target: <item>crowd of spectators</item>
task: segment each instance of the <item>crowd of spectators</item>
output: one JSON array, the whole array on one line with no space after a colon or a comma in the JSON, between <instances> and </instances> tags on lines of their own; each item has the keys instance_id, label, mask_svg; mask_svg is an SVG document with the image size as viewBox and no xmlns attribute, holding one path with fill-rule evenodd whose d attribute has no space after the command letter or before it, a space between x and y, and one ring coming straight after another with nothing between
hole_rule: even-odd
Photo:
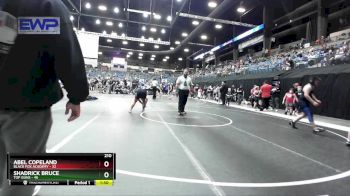
<instances>
[{"instance_id":1,"label":"crowd of spectators","mask_svg":"<svg viewBox=\"0 0 350 196\"><path fill-rule=\"evenodd\" d=\"M294 46L290 46L282 50L264 51L255 56L249 55L244 56L234 61L232 60L218 63L218 65L207 65L204 69L200 69L195 73L195 77L201 77L224 76L246 74L250 74L286 70L291 70L297 68L310 68L350 63L350 43L349 38L335 41L331 41L322 37L321 39L316 41L313 46L305 46L304 42L300 42Z\"/></svg>"},{"instance_id":2,"label":"crowd of spectators","mask_svg":"<svg viewBox=\"0 0 350 196\"><path fill-rule=\"evenodd\" d=\"M231 103L235 103L239 105L243 104L248 106L249 105L253 108L260 111L267 110L271 110L278 111L283 108L282 105L285 106L286 110L285 114L289 113L291 115L296 115L298 110L297 103L297 99L290 101L288 92L289 93L296 97L296 96L300 97L301 87L300 83L295 83L282 99L281 92L280 83L275 81L272 85L270 81L265 81L261 86L257 85L252 86L249 94L245 94L244 90L243 85L237 86L233 85L228 87L224 81L221 85L211 85L199 86L197 83L191 90L191 97L193 98L213 100L224 105L230 105Z\"/></svg>"},{"instance_id":3,"label":"crowd of spectators","mask_svg":"<svg viewBox=\"0 0 350 196\"><path fill-rule=\"evenodd\" d=\"M103 71L99 68L87 68L86 71L89 84L90 91L95 91L99 93L104 93L113 94L111 93L120 94L133 94L135 90L142 84L148 89L151 89L152 84L152 80L157 80L159 84L157 88L164 93L170 91L167 89L172 89L169 87L173 85L176 78L176 74L164 73L151 73L130 71L126 72L118 71L105 70Z\"/></svg>"}]
</instances>

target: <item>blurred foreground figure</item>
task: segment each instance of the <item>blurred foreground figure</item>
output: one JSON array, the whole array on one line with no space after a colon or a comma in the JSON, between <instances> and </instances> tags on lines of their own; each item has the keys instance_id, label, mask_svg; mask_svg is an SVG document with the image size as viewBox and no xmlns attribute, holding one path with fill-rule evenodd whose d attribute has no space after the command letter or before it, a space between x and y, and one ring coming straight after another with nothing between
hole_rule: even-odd
<instances>
[{"instance_id":1,"label":"blurred foreground figure","mask_svg":"<svg viewBox=\"0 0 350 196\"><path fill-rule=\"evenodd\" d=\"M47 140L51 129L52 121L50 107L64 97L59 83L60 79L68 93L69 100L66 106L66 114L71 113L68 121L72 121L80 117L80 102L84 101L88 95L88 87L84 65L84 61L80 47L69 18L70 14L66 10L61 0L14 0L0 0L0 19L9 21L1 21L0 29L0 87L1 91L0 102L0 196L32 196L35 186L8 186L6 174L6 153L45 153ZM61 20L56 23L51 21L51 25L55 23L56 34L49 33L39 34L35 32L31 34L24 34L16 29L19 24L24 29L30 29L30 25L26 25L18 22L19 17L32 17L28 20L36 21L36 17L57 17Z\"/></svg>"}]
</instances>

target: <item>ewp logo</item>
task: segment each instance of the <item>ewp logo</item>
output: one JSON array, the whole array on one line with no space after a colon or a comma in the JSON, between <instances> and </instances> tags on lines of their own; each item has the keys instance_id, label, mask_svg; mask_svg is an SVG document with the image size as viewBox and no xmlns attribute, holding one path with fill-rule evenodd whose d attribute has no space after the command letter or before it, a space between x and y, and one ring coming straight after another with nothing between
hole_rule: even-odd
<instances>
[{"instance_id":1,"label":"ewp logo","mask_svg":"<svg viewBox=\"0 0 350 196\"><path fill-rule=\"evenodd\" d=\"M18 34L60 34L60 18L58 17L19 17L18 20Z\"/></svg>"}]
</instances>

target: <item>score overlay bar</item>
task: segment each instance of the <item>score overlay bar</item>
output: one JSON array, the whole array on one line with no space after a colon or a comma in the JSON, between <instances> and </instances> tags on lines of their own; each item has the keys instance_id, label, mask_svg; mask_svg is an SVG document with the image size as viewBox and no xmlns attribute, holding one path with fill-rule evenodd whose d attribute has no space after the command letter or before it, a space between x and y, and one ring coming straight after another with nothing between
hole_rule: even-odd
<instances>
[{"instance_id":1,"label":"score overlay bar","mask_svg":"<svg viewBox=\"0 0 350 196\"><path fill-rule=\"evenodd\" d=\"M7 159L7 176L10 185L64 185L87 186L91 185L100 186L111 186L114 184L115 176L115 153L48 153L46 154L8 154Z\"/></svg>"}]
</instances>

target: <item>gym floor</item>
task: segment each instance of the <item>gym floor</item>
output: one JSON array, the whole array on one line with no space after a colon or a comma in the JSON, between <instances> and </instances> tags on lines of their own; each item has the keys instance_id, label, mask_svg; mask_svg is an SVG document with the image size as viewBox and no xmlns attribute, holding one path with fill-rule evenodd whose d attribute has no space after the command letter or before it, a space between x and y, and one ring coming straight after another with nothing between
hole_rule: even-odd
<instances>
[{"instance_id":1,"label":"gym floor","mask_svg":"<svg viewBox=\"0 0 350 196\"><path fill-rule=\"evenodd\" d=\"M65 187L43 186L39 192L38 196L66 195L217 195L350 195L350 149L344 145L345 132L334 130L317 134L313 134L310 127L300 123L297 130L290 129L287 120L268 116L257 113L189 99L187 106L187 114L184 118L177 115L177 99L164 96L153 101L149 95L149 103L145 113L141 113L141 104L137 104L132 113L127 113L134 96L110 95L96 95L100 99L82 104L82 116L76 122L68 123L67 118L64 114L66 100L62 100L52 108L54 122L48 144L48 152L69 153L76 153L115 152L117 157L117 177L113 187Z\"/></svg>"}]
</instances>

